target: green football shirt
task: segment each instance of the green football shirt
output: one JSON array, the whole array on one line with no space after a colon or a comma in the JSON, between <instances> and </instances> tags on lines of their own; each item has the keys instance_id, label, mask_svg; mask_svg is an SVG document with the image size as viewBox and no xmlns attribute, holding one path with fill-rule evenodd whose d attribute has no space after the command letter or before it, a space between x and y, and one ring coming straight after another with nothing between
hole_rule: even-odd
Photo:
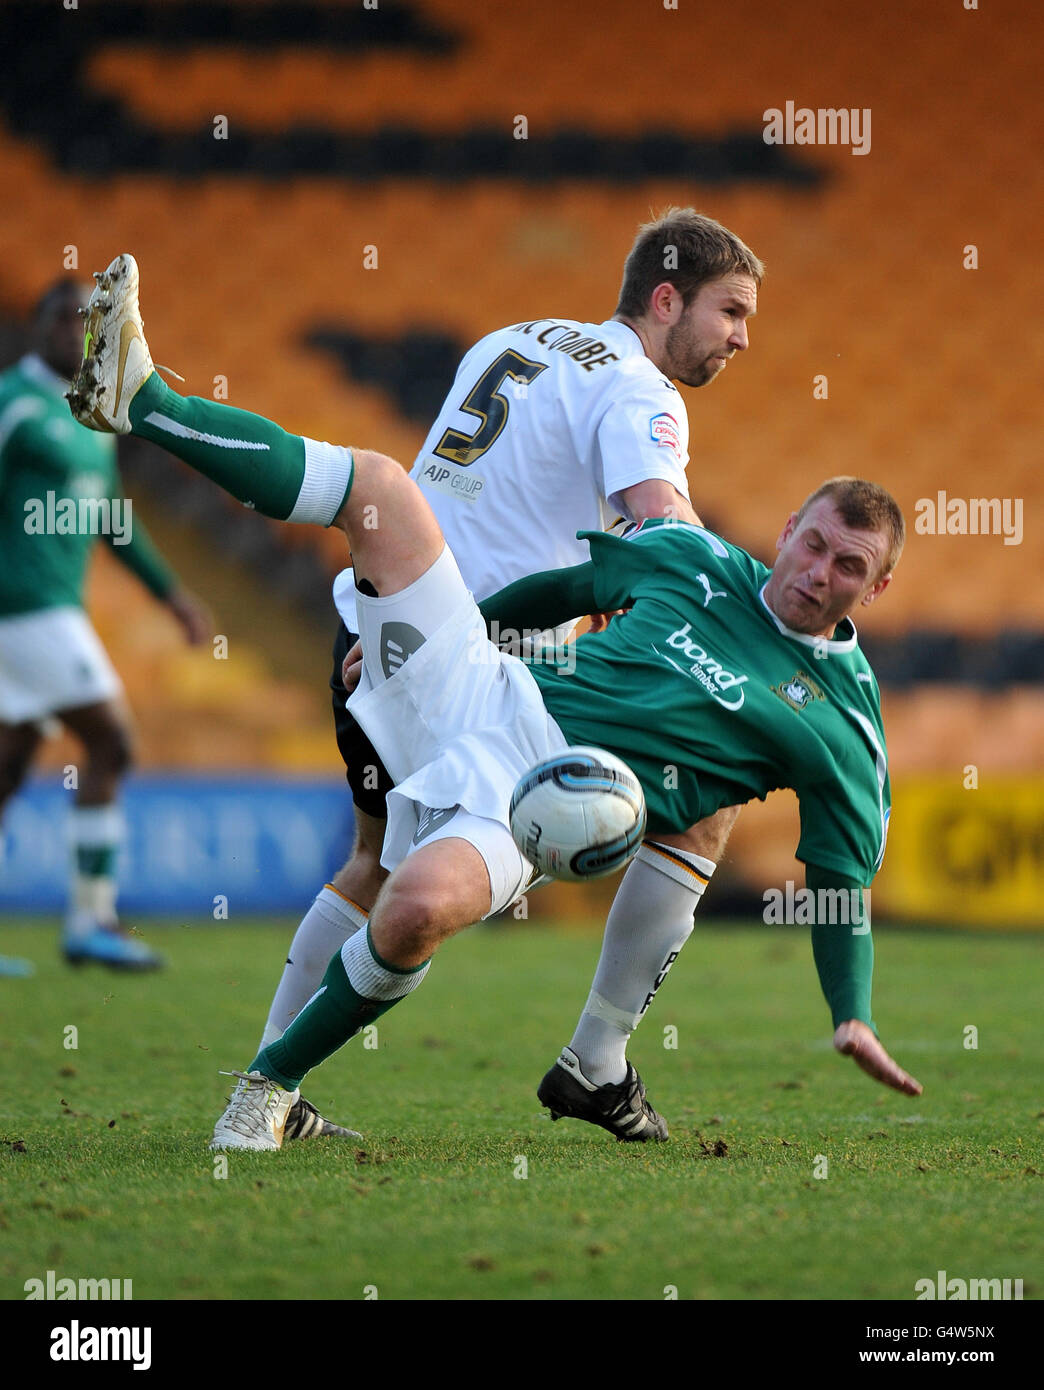
<instances>
[{"instance_id":1,"label":"green football shirt","mask_svg":"<svg viewBox=\"0 0 1044 1390\"><path fill-rule=\"evenodd\" d=\"M65 605L82 606L86 569L91 550L100 536L111 545L114 554L158 597L167 597L177 582L123 496L116 461L115 437L90 430L73 420L63 394L68 385L37 356L29 354L0 376L0 616L12 616Z\"/></svg>"},{"instance_id":2,"label":"green football shirt","mask_svg":"<svg viewBox=\"0 0 1044 1390\"><path fill-rule=\"evenodd\" d=\"M868 885L883 857L890 801L886 750L877 682L858 646L855 627L847 618L828 640L789 631L768 608L762 595L770 569L710 531L689 524L647 520L623 539L603 533L582 533L590 545L595 611L631 606L602 633L581 636L565 660L529 663L548 708L571 743L599 746L622 757L637 774L646 795L650 833L680 832L724 806L762 798L776 788L793 787L799 799L801 824L798 858Z\"/></svg>"}]
</instances>

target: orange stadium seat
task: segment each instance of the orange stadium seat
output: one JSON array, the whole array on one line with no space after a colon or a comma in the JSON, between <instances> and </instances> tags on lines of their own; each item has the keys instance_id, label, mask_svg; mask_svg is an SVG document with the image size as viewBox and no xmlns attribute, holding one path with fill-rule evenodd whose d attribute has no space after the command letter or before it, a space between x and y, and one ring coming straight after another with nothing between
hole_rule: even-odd
<instances>
[{"instance_id":1,"label":"orange stadium seat","mask_svg":"<svg viewBox=\"0 0 1044 1390\"><path fill-rule=\"evenodd\" d=\"M1044 357L1044 333L1022 310L1042 289L1036 245L1042 182L1033 105L1011 100L1012 72L1034 90L1044 11L1023 14L1017 54L1001 32L982 38L963 25L940 26L930 7L907 9L897 37L892 17L872 6L851 11L852 43L817 47L810 77L807 32L778 24L778 6L756 0L747 21L773 27L773 43L757 50L757 89L830 105L841 91L863 93L874 114L874 154L859 160L844 148L818 147L802 156L829 176L814 192L773 185L700 185L660 177L637 183L389 180L362 185L317 178L124 176L107 182L103 211L86 205L87 184L52 167L44 154L0 128L0 167L21 196L0 206L0 232L19 255L0 267L0 301L19 313L61 264L61 250L78 226L83 271L127 248L143 263L143 309L156 354L188 377L187 390L210 395L217 375L228 376L231 403L272 414L289 428L335 441L377 444L409 465L426 432L377 383L356 381L304 339L321 322L385 340L415 329L441 329L465 347L485 331L520 318L556 313L598 318L611 314L634 224L665 203L695 203L737 229L768 261L760 315L751 325L752 350L710 391L684 392L690 410L693 502L719 528L767 558L792 504L828 473L867 474L893 488L912 528L895 587L865 620L866 631L892 636L923 625L986 636L1000 626L1040 628L1040 605L1026 576L1044 568L1044 538L1028 530L1021 547L914 532L915 503L943 488L951 496L1023 497L1026 516L1044 503L1044 478L1038 466L1040 408L1007 356ZM465 38L450 55L208 49L103 48L90 63L91 83L171 132L197 130L221 110L245 128L272 130L309 124L356 131L397 123L439 135L512 120L517 108L540 134L576 127L610 136L672 127L695 136L721 132L751 119L733 64L693 64L690 53L666 43L655 83L638 64L613 73L613 100L591 45L588 7L556 6L554 48L547 47L543 10L504 41L504 13L447 0L421 0L423 17ZM1004 743L973 727L988 707L933 688L896 702L897 736L912 761L945 759L957 739L982 738L997 759ZM313 546L332 574L346 560L341 536L273 526L285 547ZM608 47L627 52L633 17L627 5L606 6L597 23ZM922 63L925 80L912 88L891 59L898 41ZM1029 735L1039 708L1020 690L1004 709ZM707 43L732 35L725 14L707 18ZM980 269L962 269L963 246L979 244ZM983 186L995 187L1004 210L982 206ZM829 399L813 400L813 377L828 378ZM378 247L379 269L363 268L363 247ZM1004 140L997 139L996 111L1004 111Z\"/></svg>"}]
</instances>

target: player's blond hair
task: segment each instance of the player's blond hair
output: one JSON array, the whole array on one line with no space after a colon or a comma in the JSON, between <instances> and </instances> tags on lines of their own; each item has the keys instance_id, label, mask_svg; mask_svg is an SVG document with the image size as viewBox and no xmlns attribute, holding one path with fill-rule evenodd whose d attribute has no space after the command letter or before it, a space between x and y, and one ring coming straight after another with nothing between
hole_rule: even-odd
<instances>
[{"instance_id":1,"label":"player's blond hair","mask_svg":"<svg viewBox=\"0 0 1044 1390\"><path fill-rule=\"evenodd\" d=\"M815 502L824 497L830 497L844 524L854 529L880 531L887 535L889 544L878 578L891 573L900 558L905 542L905 521L900 507L888 491L874 482L845 475L839 475L825 481L805 499L797 513L798 523Z\"/></svg>"},{"instance_id":2,"label":"player's blond hair","mask_svg":"<svg viewBox=\"0 0 1044 1390\"><path fill-rule=\"evenodd\" d=\"M657 285L671 283L681 295L686 307L704 284L734 273L746 273L760 286L764 273L763 263L742 241L720 223L689 208L681 209L671 206L654 220L641 226L626 261L616 314L626 318L640 318L648 312L650 298Z\"/></svg>"}]
</instances>

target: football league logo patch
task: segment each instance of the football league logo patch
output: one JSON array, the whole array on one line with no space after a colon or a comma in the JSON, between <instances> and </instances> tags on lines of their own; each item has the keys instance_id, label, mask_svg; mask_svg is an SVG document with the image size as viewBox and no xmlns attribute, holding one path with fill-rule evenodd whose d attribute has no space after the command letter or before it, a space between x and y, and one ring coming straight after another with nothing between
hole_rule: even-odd
<instances>
[{"instance_id":1,"label":"football league logo patch","mask_svg":"<svg viewBox=\"0 0 1044 1390\"><path fill-rule=\"evenodd\" d=\"M800 711L816 700L821 700L825 698L821 687L804 671L800 670L790 679L771 689L793 709Z\"/></svg>"},{"instance_id":2,"label":"football league logo patch","mask_svg":"<svg viewBox=\"0 0 1044 1390\"><path fill-rule=\"evenodd\" d=\"M676 458L681 462L682 452L679 425L674 416L667 412L663 412L651 418L650 423L650 436L656 444L670 449Z\"/></svg>"}]
</instances>

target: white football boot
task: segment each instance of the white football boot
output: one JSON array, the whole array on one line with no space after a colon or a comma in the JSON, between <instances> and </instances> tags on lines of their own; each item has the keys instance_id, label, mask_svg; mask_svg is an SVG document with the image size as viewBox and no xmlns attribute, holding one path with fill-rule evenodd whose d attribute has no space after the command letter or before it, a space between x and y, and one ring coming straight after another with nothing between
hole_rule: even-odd
<instances>
[{"instance_id":1,"label":"white football boot","mask_svg":"<svg viewBox=\"0 0 1044 1390\"><path fill-rule=\"evenodd\" d=\"M80 423L94 430L122 434L130 432L129 405L137 391L155 369L144 334L138 303L139 274L136 260L130 254L121 254L114 259L104 273L95 272L96 286L84 311L85 327L83 360L67 394L71 412Z\"/></svg>"},{"instance_id":2,"label":"white football boot","mask_svg":"<svg viewBox=\"0 0 1044 1390\"><path fill-rule=\"evenodd\" d=\"M233 1071L220 1073L237 1077L238 1081L224 1112L215 1125L214 1134L209 1145L210 1149L273 1150L281 1149L287 1115L298 1092L286 1090L259 1072L244 1073Z\"/></svg>"}]
</instances>

